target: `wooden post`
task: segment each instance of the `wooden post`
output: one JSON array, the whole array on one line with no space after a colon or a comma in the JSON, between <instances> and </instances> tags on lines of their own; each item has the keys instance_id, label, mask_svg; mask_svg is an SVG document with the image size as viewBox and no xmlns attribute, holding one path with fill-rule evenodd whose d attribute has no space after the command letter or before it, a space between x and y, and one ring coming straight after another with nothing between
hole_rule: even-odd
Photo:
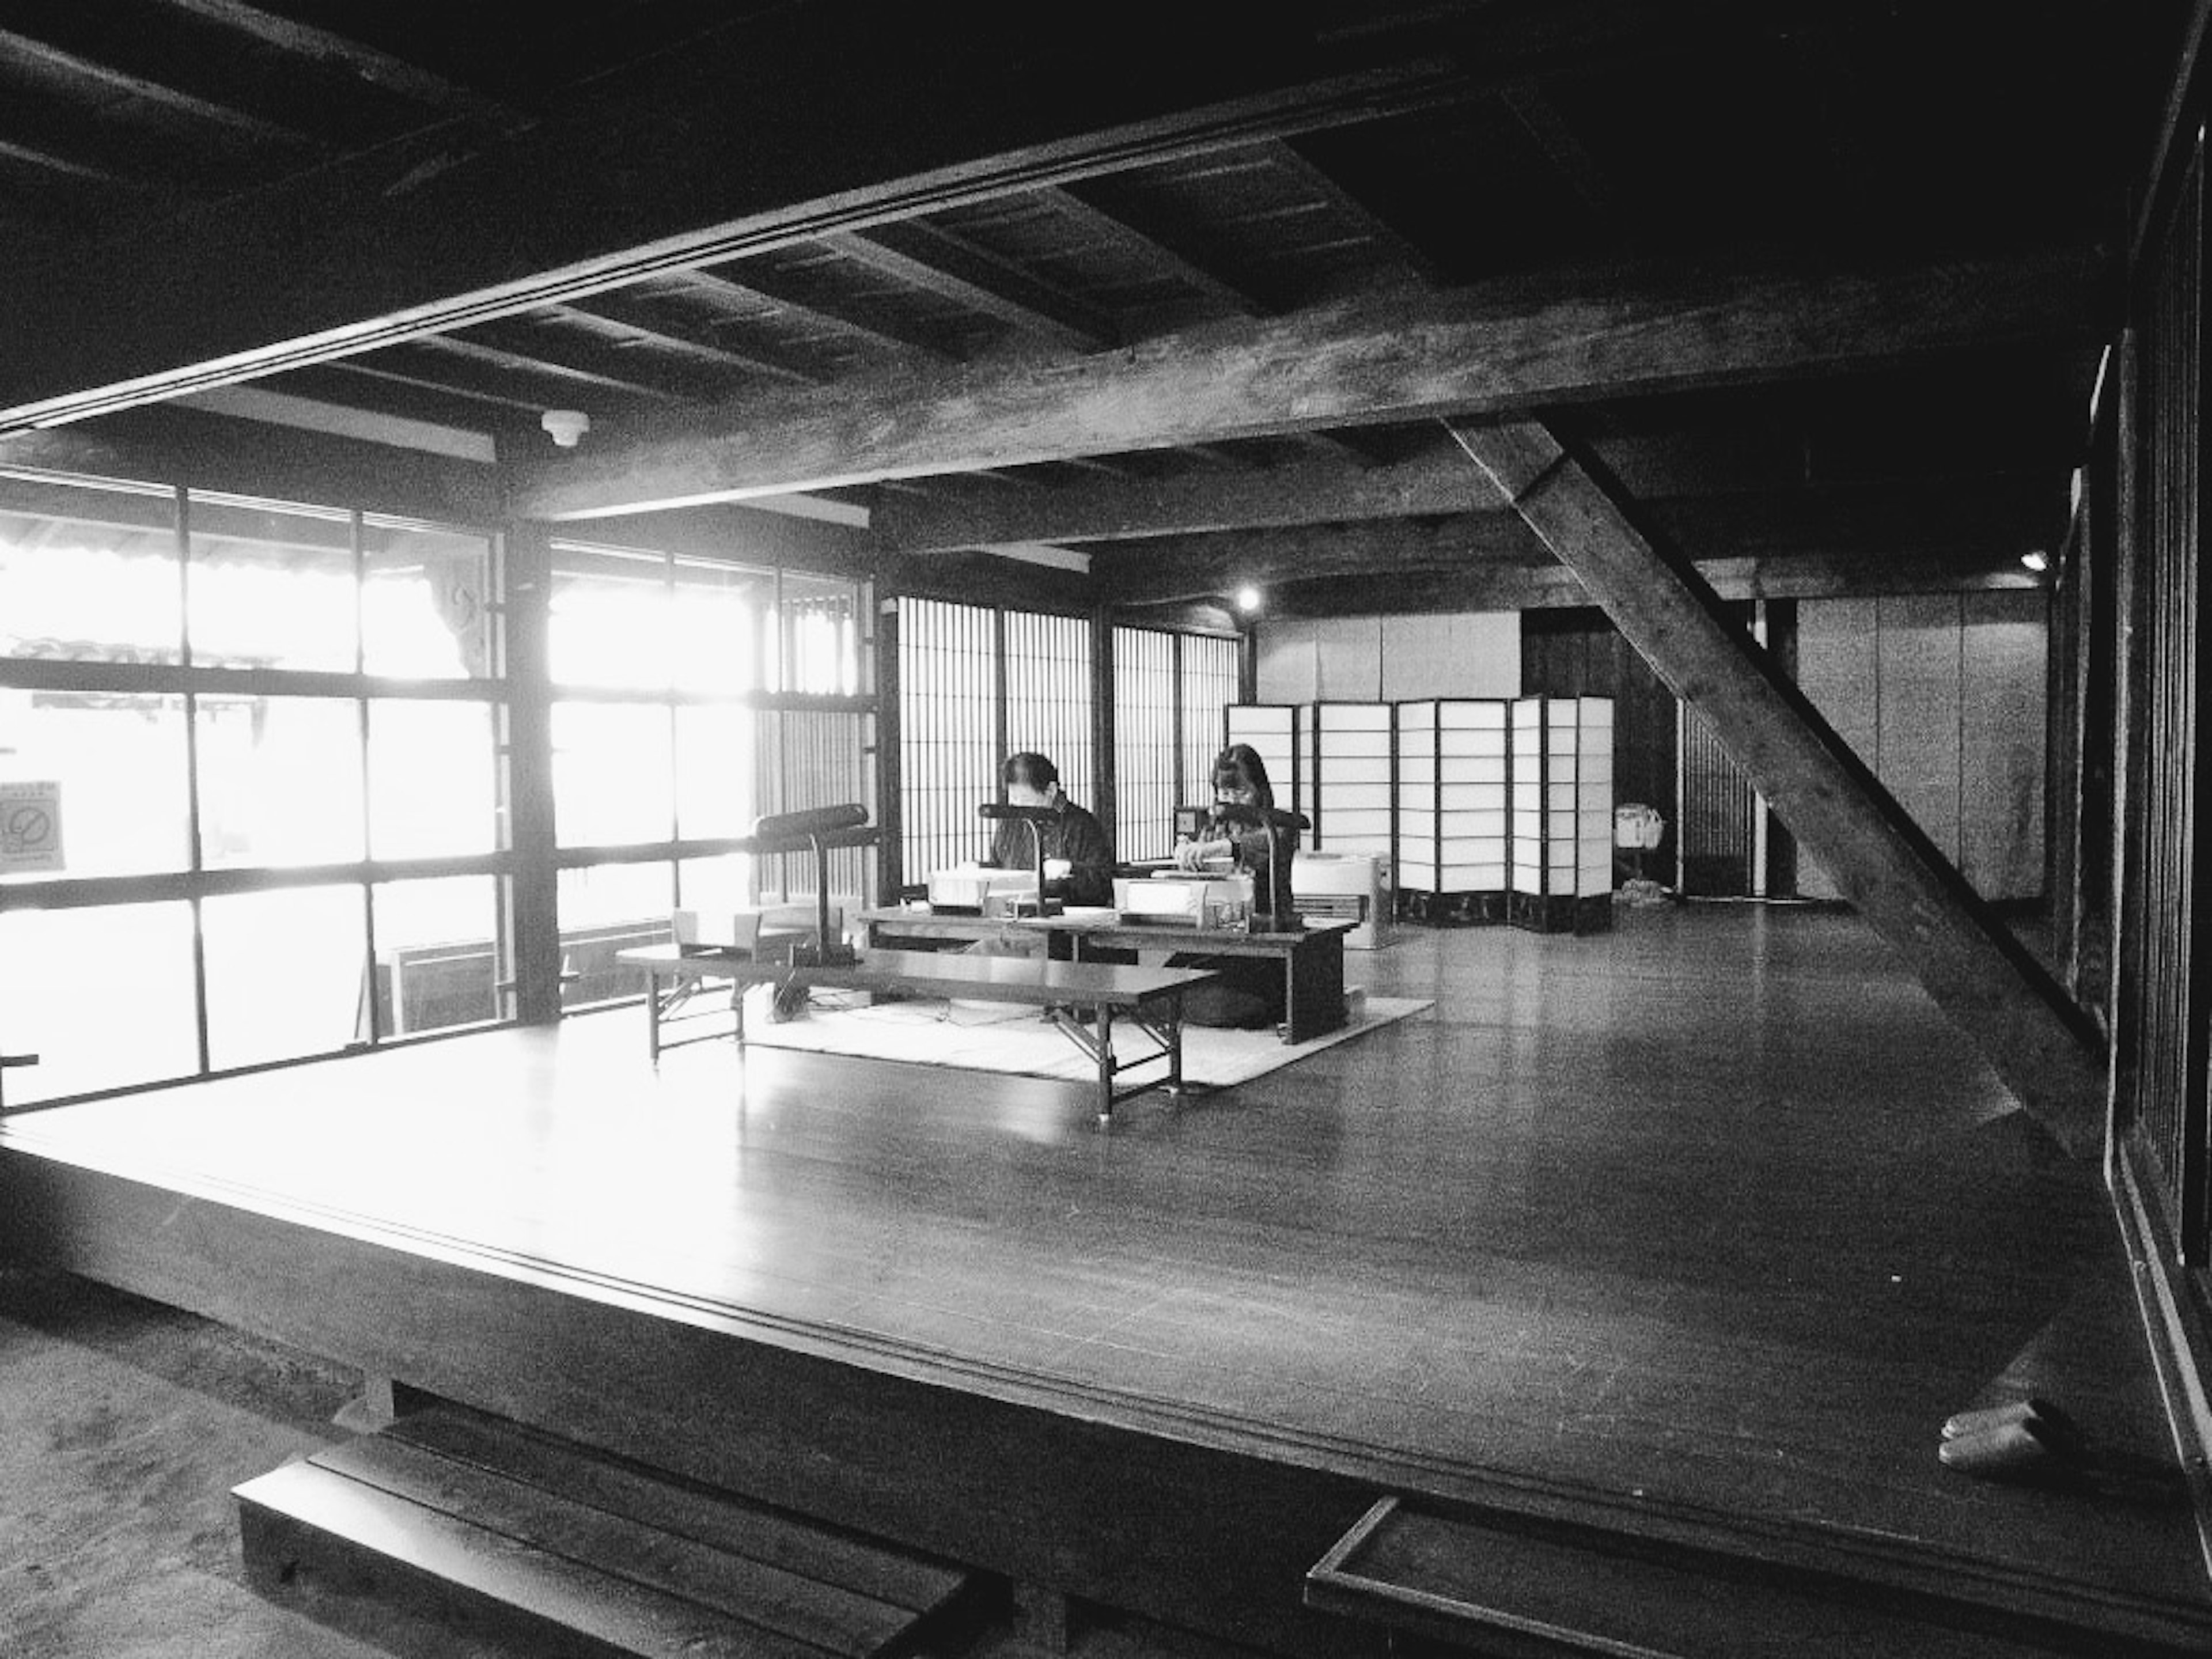
<instances>
[{"instance_id":1,"label":"wooden post","mask_svg":"<svg viewBox=\"0 0 2212 1659\"><path fill-rule=\"evenodd\" d=\"M546 526L531 521L510 524L506 538L505 638L510 693L507 732L511 847L514 858L511 928L516 1018L526 1024L556 1024L561 1016L562 955L558 928L550 719L551 694L549 642L551 552Z\"/></svg>"},{"instance_id":2,"label":"wooden post","mask_svg":"<svg viewBox=\"0 0 2212 1659\"><path fill-rule=\"evenodd\" d=\"M1966 1032L2012 1093L2069 1152L2100 1153L2105 1142L2103 1065L2088 1022L1764 652L1724 615L1722 603L1686 557L1648 541L1604 488L1538 422L1483 425L1449 422L1462 447L1675 692L1698 709L1747 775L1804 845L1816 851L1845 896L1905 960L1936 1000Z\"/></svg>"}]
</instances>

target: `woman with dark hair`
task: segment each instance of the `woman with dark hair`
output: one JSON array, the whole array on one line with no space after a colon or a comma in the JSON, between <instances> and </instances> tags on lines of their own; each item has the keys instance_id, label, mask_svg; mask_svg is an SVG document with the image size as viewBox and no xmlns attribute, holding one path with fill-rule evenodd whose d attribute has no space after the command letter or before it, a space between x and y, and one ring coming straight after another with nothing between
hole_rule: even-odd
<instances>
[{"instance_id":1,"label":"woman with dark hair","mask_svg":"<svg viewBox=\"0 0 2212 1659\"><path fill-rule=\"evenodd\" d=\"M1255 925L1285 932L1299 927L1291 895L1291 867L1297 835L1294 829L1269 830L1266 824L1236 823L1233 814L1218 814L1208 833L1176 848L1177 867L1196 871L1229 860L1252 877ZM1170 957L1169 965L1209 968L1219 976L1214 985L1199 988L1186 996L1184 1015L1188 1024L1266 1028L1286 1019L1286 988L1281 967L1271 958L1181 953ZM1218 754L1213 766L1213 792L1216 808L1243 806L1273 811L1276 804L1264 762L1249 744L1231 744Z\"/></svg>"},{"instance_id":2,"label":"woman with dark hair","mask_svg":"<svg viewBox=\"0 0 2212 1659\"><path fill-rule=\"evenodd\" d=\"M1253 877L1255 912L1287 927L1294 913L1289 870L1297 836L1294 830L1269 830L1264 824L1235 822L1233 815L1217 815L1210 831L1200 838L1176 848L1178 867L1194 870L1227 860ZM1217 808L1243 806L1273 811L1276 801L1263 760L1249 744L1231 744L1218 756L1213 767L1213 798Z\"/></svg>"}]
</instances>

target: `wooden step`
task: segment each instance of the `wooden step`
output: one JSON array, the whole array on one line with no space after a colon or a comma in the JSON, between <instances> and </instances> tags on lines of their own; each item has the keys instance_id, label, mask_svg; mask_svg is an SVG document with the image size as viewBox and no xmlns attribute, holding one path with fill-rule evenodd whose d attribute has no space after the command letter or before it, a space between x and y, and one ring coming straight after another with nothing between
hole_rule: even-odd
<instances>
[{"instance_id":1,"label":"wooden step","mask_svg":"<svg viewBox=\"0 0 2212 1659\"><path fill-rule=\"evenodd\" d=\"M1978 1582L1906 1588L1770 1557L1734 1556L1648 1538L1607 1534L1510 1516L1468 1516L1389 1497L1381 1500L1307 1573L1306 1603L1394 1632L1394 1652L1458 1650L1554 1659L1667 1659L1724 1653L1735 1659L1862 1659L1871 1655L1911 1655L1918 1659L2047 1659L2057 1654L2092 1659L2172 1659L2212 1653L2212 1621L2202 1610L2084 1595L2069 1599L2050 1586L2032 1595Z\"/></svg>"},{"instance_id":2,"label":"wooden step","mask_svg":"<svg viewBox=\"0 0 2212 1659\"><path fill-rule=\"evenodd\" d=\"M963 1569L732 1497L685 1485L497 1420L441 1405L236 1487L245 1565L257 1588L351 1623L373 1622L375 1610L540 1655L650 1656L652 1659L889 1659L980 1602L980 1585Z\"/></svg>"}]
</instances>

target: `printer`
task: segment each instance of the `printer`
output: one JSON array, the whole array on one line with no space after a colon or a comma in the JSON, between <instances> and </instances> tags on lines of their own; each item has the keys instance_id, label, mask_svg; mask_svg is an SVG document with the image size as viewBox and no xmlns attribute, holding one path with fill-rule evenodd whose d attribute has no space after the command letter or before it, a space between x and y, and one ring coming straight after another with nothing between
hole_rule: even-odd
<instances>
[{"instance_id":1,"label":"printer","mask_svg":"<svg viewBox=\"0 0 2212 1659\"><path fill-rule=\"evenodd\" d=\"M1035 872L968 865L932 872L927 885L927 898L933 913L1000 916L1020 914L1024 907L1033 913L1039 896Z\"/></svg>"},{"instance_id":2,"label":"printer","mask_svg":"<svg viewBox=\"0 0 2212 1659\"><path fill-rule=\"evenodd\" d=\"M1194 929L1249 930L1253 890L1251 877L1243 872L1218 876L1160 872L1146 878L1117 878L1114 883L1115 905L1123 926L1158 926Z\"/></svg>"}]
</instances>

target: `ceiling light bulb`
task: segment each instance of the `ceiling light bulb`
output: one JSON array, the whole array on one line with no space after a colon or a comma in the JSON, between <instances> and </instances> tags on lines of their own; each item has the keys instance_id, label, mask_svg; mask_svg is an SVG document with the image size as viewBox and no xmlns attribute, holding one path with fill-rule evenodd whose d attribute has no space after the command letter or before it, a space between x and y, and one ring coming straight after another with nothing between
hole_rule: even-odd
<instances>
[{"instance_id":1,"label":"ceiling light bulb","mask_svg":"<svg viewBox=\"0 0 2212 1659\"><path fill-rule=\"evenodd\" d=\"M1240 586L1236 592L1235 601L1237 610L1249 615L1260 608L1261 595L1256 586L1249 584Z\"/></svg>"}]
</instances>

